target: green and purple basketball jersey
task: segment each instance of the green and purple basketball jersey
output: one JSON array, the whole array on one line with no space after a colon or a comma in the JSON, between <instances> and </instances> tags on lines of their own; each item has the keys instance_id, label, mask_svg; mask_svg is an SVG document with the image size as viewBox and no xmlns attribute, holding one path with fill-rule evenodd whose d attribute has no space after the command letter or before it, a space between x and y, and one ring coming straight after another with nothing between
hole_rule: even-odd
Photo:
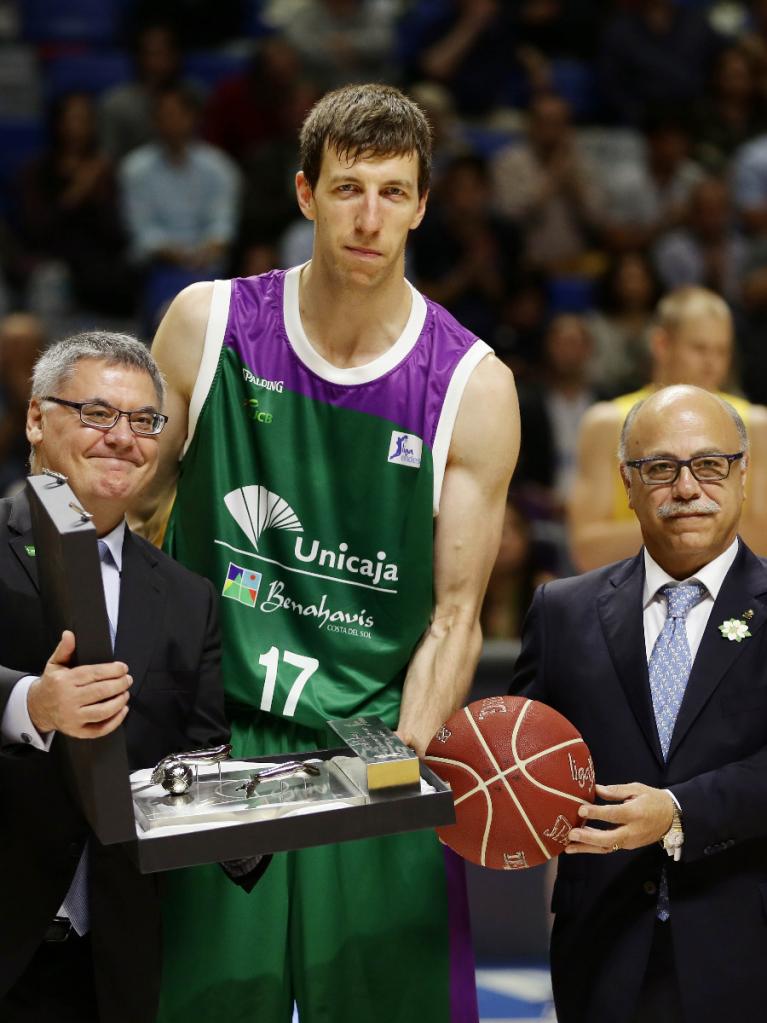
<instances>
[{"instance_id":1,"label":"green and purple basketball jersey","mask_svg":"<svg viewBox=\"0 0 767 1023\"><path fill-rule=\"evenodd\" d=\"M401 336L385 354L367 365L339 370L314 351L303 330L298 310L299 267L251 278L216 282L199 375L190 406L190 428L166 540L171 555L212 580L221 594L223 669L229 706L259 710L320 730L328 718L377 713L391 726L396 726L405 671L414 649L428 625L433 605L433 530L452 432L464 388L474 368L491 349L461 326L442 308L412 290L412 310Z\"/></svg>"},{"instance_id":2,"label":"green and purple basketball jersey","mask_svg":"<svg viewBox=\"0 0 767 1023\"><path fill-rule=\"evenodd\" d=\"M453 427L466 382L488 349L441 309L413 290L411 314L399 340L383 356L362 368L338 369L319 357L300 326L297 269L215 284L201 367L190 405L190 427L166 542L172 555L215 582L220 593L224 681L236 755L258 756L312 749L327 742L326 719L376 713L395 727L407 664L430 619L433 603L433 528ZM248 896L232 885L215 865L173 872L165 879L164 924L166 950L160 1023L230 1019L290 1023L295 999L302 1023L384 1023L405 1018L430 1023L477 1023L477 1009L463 865L427 831L280 853Z\"/></svg>"}]
</instances>

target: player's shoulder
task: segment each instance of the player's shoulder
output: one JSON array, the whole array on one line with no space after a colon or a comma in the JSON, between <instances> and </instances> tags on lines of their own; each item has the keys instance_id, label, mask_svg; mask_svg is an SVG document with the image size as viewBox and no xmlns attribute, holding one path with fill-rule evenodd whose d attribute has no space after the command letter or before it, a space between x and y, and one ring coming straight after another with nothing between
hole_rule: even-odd
<instances>
[{"instance_id":1,"label":"player's shoulder","mask_svg":"<svg viewBox=\"0 0 767 1023\"><path fill-rule=\"evenodd\" d=\"M761 434L767 433L767 409L764 405L752 404L747 405L747 427L750 433L757 431Z\"/></svg>"},{"instance_id":2,"label":"player's shoulder","mask_svg":"<svg viewBox=\"0 0 767 1023\"><path fill-rule=\"evenodd\" d=\"M468 401L479 400L490 403L492 408L498 403L506 404L512 400L516 401L516 390L514 376L509 367L491 351L479 361L468 380L465 393Z\"/></svg>"},{"instance_id":3,"label":"player's shoulder","mask_svg":"<svg viewBox=\"0 0 767 1023\"><path fill-rule=\"evenodd\" d=\"M587 431L600 431L609 429L613 430L620 427L625 416L619 403L615 400L599 401L590 406L582 418L582 430Z\"/></svg>"}]
</instances>

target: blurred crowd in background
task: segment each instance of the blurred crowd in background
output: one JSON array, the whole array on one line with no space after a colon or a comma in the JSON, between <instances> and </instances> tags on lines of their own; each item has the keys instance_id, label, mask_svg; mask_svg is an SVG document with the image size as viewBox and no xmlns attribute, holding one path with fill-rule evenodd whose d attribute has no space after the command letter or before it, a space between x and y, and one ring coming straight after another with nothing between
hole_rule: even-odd
<instances>
[{"instance_id":1,"label":"blurred crowd in background","mask_svg":"<svg viewBox=\"0 0 767 1023\"><path fill-rule=\"evenodd\" d=\"M734 316L734 344L716 386L760 404L767 401L767 40L767 0L317 0L0 0L0 492L7 492L25 473L24 413L31 362L48 340L95 325L134 332L148 341L172 295L195 280L254 274L304 261L311 253L312 225L299 216L294 194L298 130L311 105L326 90L351 81L387 81L401 86L427 110L435 135L434 173L427 214L408 249L409 280L493 346L516 373L522 409L523 447L507 510L503 542L483 614L487 637L515 638L536 583L581 568L568 540L566 511L575 476L580 422L593 404L642 387L654 376L651 337L657 301L671 289L698 284L724 297Z\"/></svg>"}]
</instances>

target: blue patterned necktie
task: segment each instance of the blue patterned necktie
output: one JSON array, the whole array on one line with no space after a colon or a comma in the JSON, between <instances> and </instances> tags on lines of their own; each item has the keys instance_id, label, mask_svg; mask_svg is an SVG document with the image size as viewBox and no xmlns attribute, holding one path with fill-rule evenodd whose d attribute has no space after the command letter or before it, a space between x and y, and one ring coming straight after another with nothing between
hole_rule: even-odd
<instances>
[{"instance_id":1,"label":"blue patterned necktie","mask_svg":"<svg viewBox=\"0 0 767 1023\"><path fill-rule=\"evenodd\" d=\"M663 758L667 758L675 723L682 702L692 666L692 660L686 630L686 618L690 610L706 597L707 589L697 581L678 585L667 584L659 590L666 598L667 605L666 620L653 648L649 663L649 681L654 712ZM661 874L656 911L656 916L662 921L668 921L670 914L670 905L667 874L665 866Z\"/></svg>"},{"instance_id":2,"label":"blue patterned necktie","mask_svg":"<svg viewBox=\"0 0 767 1023\"><path fill-rule=\"evenodd\" d=\"M687 636L685 621L688 613L706 596L707 589L697 581L678 585L667 585L661 588L667 602L667 616L662 630L653 648L649 663L649 679L653 706L663 757L667 758L673 731L691 670L692 662Z\"/></svg>"}]
</instances>

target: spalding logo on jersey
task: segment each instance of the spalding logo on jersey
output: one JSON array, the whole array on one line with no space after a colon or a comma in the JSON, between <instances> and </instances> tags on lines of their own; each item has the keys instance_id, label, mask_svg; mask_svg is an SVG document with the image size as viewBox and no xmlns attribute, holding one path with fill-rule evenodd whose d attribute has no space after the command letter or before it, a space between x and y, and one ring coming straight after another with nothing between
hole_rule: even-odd
<instances>
[{"instance_id":1,"label":"spalding logo on jersey","mask_svg":"<svg viewBox=\"0 0 767 1023\"><path fill-rule=\"evenodd\" d=\"M388 455L388 462L401 465L417 468L421 466L422 440L418 436L393 430Z\"/></svg>"}]
</instances>

